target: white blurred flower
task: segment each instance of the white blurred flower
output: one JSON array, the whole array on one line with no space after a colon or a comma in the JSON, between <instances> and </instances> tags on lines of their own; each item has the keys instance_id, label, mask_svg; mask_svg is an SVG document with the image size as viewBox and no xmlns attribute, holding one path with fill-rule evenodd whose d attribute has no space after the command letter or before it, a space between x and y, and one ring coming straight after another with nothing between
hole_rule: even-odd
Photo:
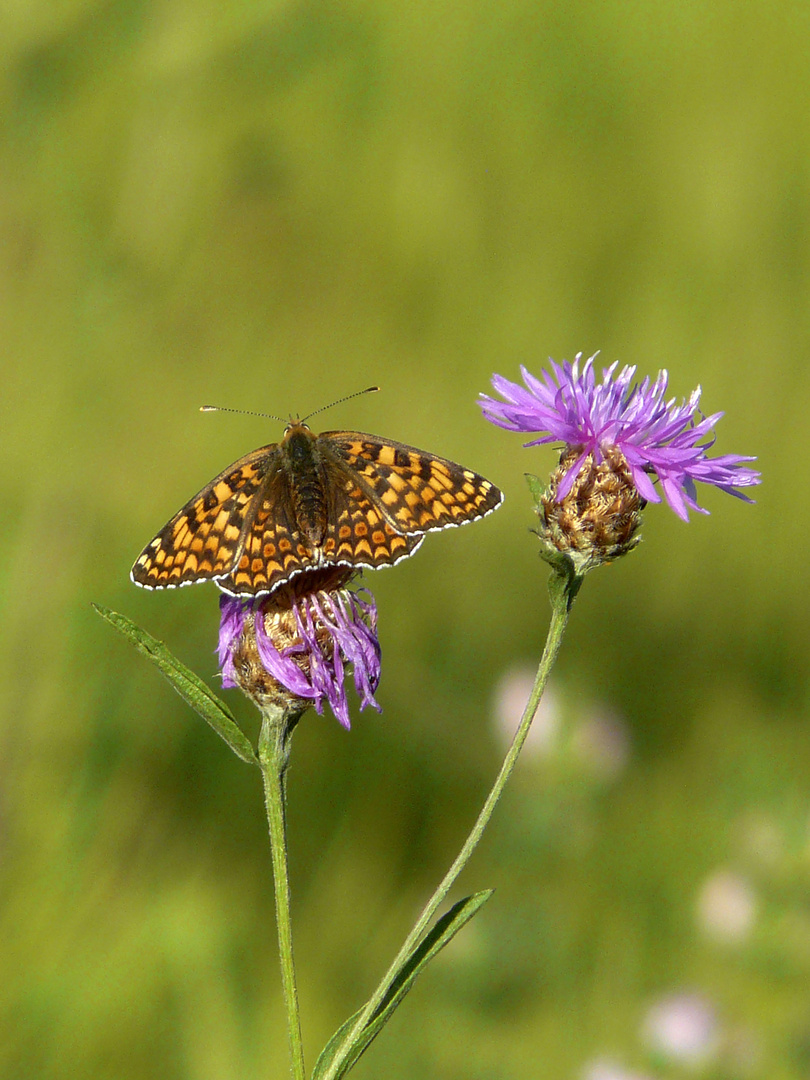
<instances>
[{"instance_id":1,"label":"white blurred flower","mask_svg":"<svg viewBox=\"0 0 810 1080\"><path fill-rule=\"evenodd\" d=\"M581 1075L581 1080L652 1080L647 1076L629 1071L617 1063L609 1059L597 1059L586 1066Z\"/></svg>"},{"instance_id":2,"label":"white blurred flower","mask_svg":"<svg viewBox=\"0 0 810 1080\"><path fill-rule=\"evenodd\" d=\"M695 993L684 993L665 996L651 1006L643 1023L642 1036L651 1050L685 1065L697 1066L702 1064L715 1055L719 1045L718 1022L714 1008L706 999Z\"/></svg>"},{"instance_id":3,"label":"white blurred flower","mask_svg":"<svg viewBox=\"0 0 810 1080\"><path fill-rule=\"evenodd\" d=\"M493 707L493 716L499 741L506 746L510 744L520 721L535 679L535 670L528 666L515 666L506 670L496 684ZM553 751L559 731L561 715L559 697L553 684L548 684L545 690L525 744L525 752L546 757Z\"/></svg>"},{"instance_id":4,"label":"white blurred flower","mask_svg":"<svg viewBox=\"0 0 810 1080\"><path fill-rule=\"evenodd\" d=\"M625 768L630 756L631 747L629 735L625 724L619 716L605 708L594 712L591 716L578 725L573 735L572 744L575 753L594 775L607 780L615 779Z\"/></svg>"},{"instance_id":5,"label":"white blurred flower","mask_svg":"<svg viewBox=\"0 0 810 1080\"><path fill-rule=\"evenodd\" d=\"M718 940L731 943L740 942L749 936L757 917L758 899L751 885L744 878L730 870L724 869L716 872L707 879L700 891L697 903L697 919L702 930L710 936Z\"/></svg>"}]
</instances>

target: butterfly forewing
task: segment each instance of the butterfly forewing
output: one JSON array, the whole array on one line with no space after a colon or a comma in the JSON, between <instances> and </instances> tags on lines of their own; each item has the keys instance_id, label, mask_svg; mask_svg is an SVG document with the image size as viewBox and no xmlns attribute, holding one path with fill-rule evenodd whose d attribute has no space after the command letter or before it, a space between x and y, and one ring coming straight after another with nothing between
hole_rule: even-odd
<instances>
[{"instance_id":1,"label":"butterfly forewing","mask_svg":"<svg viewBox=\"0 0 810 1080\"><path fill-rule=\"evenodd\" d=\"M131 574L133 581L148 588L168 588L216 578L230 571L240 547L245 520L279 452L277 443L256 450L235 462L207 485L171 519L143 551L134 564Z\"/></svg>"},{"instance_id":2,"label":"butterfly forewing","mask_svg":"<svg viewBox=\"0 0 810 1080\"><path fill-rule=\"evenodd\" d=\"M484 516L499 506L503 498L502 493L482 476L455 463L410 446L358 432L328 432L319 436L340 455L371 496L393 528L402 534L423 533L463 524Z\"/></svg>"},{"instance_id":3,"label":"butterfly forewing","mask_svg":"<svg viewBox=\"0 0 810 1080\"><path fill-rule=\"evenodd\" d=\"M131 573L134 582L153 589L212 579L226 592L244 597L265 594L305 572L331 566L375 568L394 564L416 551L426 532L457 526L484 516L501 504L503 494L485 478L453 462L405 445L360 432L332 431L314 437L304 424L291 424L282 443L268 445L239 460L212 481L172 519L139 556Z\"/></svg>"}]
</instances>

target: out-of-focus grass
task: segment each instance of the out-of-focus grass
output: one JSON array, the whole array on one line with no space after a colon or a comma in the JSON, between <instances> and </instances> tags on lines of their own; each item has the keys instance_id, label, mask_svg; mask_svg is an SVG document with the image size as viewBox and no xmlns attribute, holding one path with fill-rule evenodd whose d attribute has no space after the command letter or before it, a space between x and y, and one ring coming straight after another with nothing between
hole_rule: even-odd
<instances>
[{"instance_id":1,"label":"out-of-focus grass","mask_svg":"<svg viewBox=\"0 0 810 1080\"><path fill-rule=\"evenodd\" d=\"M307 717L297 736L289 787L294 911L308 1057L368 992L460 841L495 770L501 746L490 702L503 671L538 654L548 613L522 472L547 470L554 458L480 422L474 402L491 374L591 350L651 372L666 365L677 396L703 383L705 410L727 409L716 452L758 453L765 480L755 508L706 492L712 516L685 526L664 509L650 508L641 550L588 582L577 604L558 673L570 711L614 713L630 749L608 777L562 739L525 764L463 884L498 887L496 899L422 981L356 1075L463 1080L579 1075L598 1056L677 1077L678 1064L651 1064L638 1031L651 1000L687 987L712 999L725 1026L713 1074L803 1078L808 1070L808 660L807 510L799 489L808 443L808 17L797 4L572 3L204 3L70 0L7 6L0 14L0 313L4 470L0 928L0 1075L78 1080L256 1080L286 1071L265 836L257 782L88 608L91 598L128 611L203 675L215 677L216 593L209 587L148 596L130 587L127 568L143 544L179 505L228 461L281 433L275 422L195 412L205 401L283 414L308 411L374 381L384 392L340 406L317 423L376 431L464 461L505 488L506 507L476 528L431 538L415 560L370 579L381 609L384 715L362 714L348 736L329 718ZM722 946L703 937L693 915L701 883L723 865L749 875L760 898L748 938ZM774 842L754 859L746 838L752 821Z\"/></svg>"}]
</instances>

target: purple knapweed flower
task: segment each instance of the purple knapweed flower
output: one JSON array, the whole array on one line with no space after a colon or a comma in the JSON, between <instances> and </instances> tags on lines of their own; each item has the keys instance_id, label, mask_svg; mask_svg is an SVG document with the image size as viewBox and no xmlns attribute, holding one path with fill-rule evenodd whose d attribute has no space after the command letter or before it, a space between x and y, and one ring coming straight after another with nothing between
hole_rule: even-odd
<instances>
[{"instance_id":1,"label":"purple knapweed flower","mask_svg":"<svg viewBox=\"0 0 810 1080\"><path fill-rule=\"evenodd\" d=\"M636 368L626 366L617 374L617 363L602 371L602 382L596 383L593 355L580 369L581 352L573 362L551 363L551 371L536 379L525 367L520 368L526 388L495 374L491 383L505 402L481 394L480 404L485 417L494 424L513 431L542 433L524 445L558 442L566 443L565 466L555 485L555 498L558 503L567 498L589 456L597 467L610 459L624 465L641 500L660 503L661 497L650 476L658 477L665 498L676 514L687 522L689 510L708 513L696 503L696 482L711 484L747 502L753 501L740 490L760 483L760 474L742 464L756 459L733 454L709 458L707 452L714 443L713 428L723 413L702 416L698 408L701 391L699 387L681 404L665 399L669 374L662 369L653 383L649 378L631 386Z\"/></svg>"},{"instance_id":2,"label":"purple knapweed flower","mask_svg":"<svg viewBox=\"0 0 810 1080\"><path fill-rule=\"evenodd\" d=\"M344 684L345 671L350 667L362 709L368 705L381 710L373 695L379 683L381 650L376 634L377 616L376 605L370 592L365 599L343 587L336 589L285 595L277 592L254 600L223 595L220 599L221 616L218 654L224 687L240 687L260 708L271 703L295 714L312 705L321 714L326 703L345 729L350 727L349 711Z\"/></svg>"}]
</instances>

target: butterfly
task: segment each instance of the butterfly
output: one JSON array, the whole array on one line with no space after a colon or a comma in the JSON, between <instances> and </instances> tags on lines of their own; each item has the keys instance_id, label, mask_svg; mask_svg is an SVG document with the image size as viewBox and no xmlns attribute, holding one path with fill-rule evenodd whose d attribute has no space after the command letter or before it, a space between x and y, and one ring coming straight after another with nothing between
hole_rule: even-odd
<instances>
[{"instance_id":1,"label":"butterfly","mask_svg":"<svg viewBox=\"0 0 810 1080\"><path fill-rule=\"evenodd\" d=\"M355 431L328 431L315 435L303 421L291 419L280 442L261 447L236 461L206 485L163 528L143 550L130 572L134 583L150 589L171 588L213 579L224 593L245 598L268 594L300 575L337 567L374 569L398 563L418 550L426 533L460 525L488 515L503 502L502 492L485 478L449 460L394 441Z\"/></svg>"}]
</instances>

